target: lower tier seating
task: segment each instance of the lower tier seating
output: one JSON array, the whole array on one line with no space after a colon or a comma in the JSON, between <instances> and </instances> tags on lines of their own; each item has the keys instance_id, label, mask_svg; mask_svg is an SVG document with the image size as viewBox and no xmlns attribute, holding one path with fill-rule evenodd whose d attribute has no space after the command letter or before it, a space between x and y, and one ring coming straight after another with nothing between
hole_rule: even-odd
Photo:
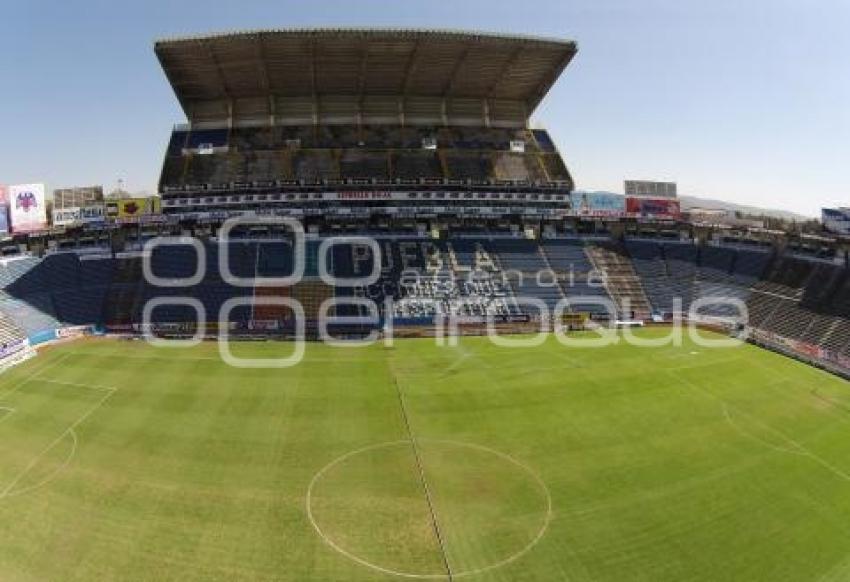
<instances>
[{"instance_id":1,"label":"lower tier seating","mask_svg":"<svg viewBox=\"0 0 850 582\"><path fill-rule=\"evenodd\" d=\"M93 324L124 325L140 322L150 299L186 296L199 300L209 320L216 319L224 303L235 298L290 296L309 305L308 316L313 317L328 297L364 297L377 302L384 317L415 318L454 315L467 317L537 315L527 300L542 302L550 312L558 305L566 305L568 310L605 318L609 313L593 299L610 299L622 307L628 297L633 314L668 316L677 309L687 312L699 301L698 316L736 318L740 310L728 298L746 305L751 327L839 354L850 354L850 272L840 266L750 249L661 240L630 239L620 242L574 238L537 241L516 237L471 236L448 239L389 237L379 239L380 261L377 269L371 246L362 243L333 245L326 262L333 276L362 279L332 288L318 281L318 240L308 240L304 282L291 288L255 285L255 278L284 277L292 273L295 266L292 241L263 238L246 231L226 246L231 275L245 279L242 286L218 272L220 249L215 242L206 242L207 268L189 288L162 287L144 279L141 257L128 254L118 257L53 253L41 258L27 256L0 260L0 343L60 326ZM152 271L163 281L178 281L192 276L196 269L196 251L185 244L156 250L150 258ZM287 319L289 310L248 306L232 310L231 321ZM164 304L155 309L151 318L157 322L196 321L193 307ZM337 314L363 314L363 307L348 307ZM375 271L378 280L364 280Z\"/></svg>"}]
</instances>

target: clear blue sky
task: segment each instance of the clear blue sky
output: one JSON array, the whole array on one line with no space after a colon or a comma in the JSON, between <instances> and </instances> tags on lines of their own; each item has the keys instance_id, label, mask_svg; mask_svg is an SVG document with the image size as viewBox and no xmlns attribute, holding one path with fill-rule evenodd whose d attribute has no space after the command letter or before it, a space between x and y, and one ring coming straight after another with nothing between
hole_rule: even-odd
<instances>
[{"instance_id":1,"label":"clear blue sky","mask_svg":"<svg viewBox=\"0 0 850 582\"><path fill-rule=\"evenodd\" d=\"M850 205L850 3L845 0L711 0L453 0L342 0L338 1L160 0L3 0L0 21L0 104L3 137L0 141L0 183L45 181L49 188L100 183L111 189L121 176L130 190L154 190L171 124L185 120L153 53L153 39L163 36L239 29L302 26L372 26L443 27L551 35L575 39L580 52L533 118L552 132L580 188L621 191L624 177L677 180L683 193L775 207L816 215L822 205Z\"/></svg>"}]
</instances>

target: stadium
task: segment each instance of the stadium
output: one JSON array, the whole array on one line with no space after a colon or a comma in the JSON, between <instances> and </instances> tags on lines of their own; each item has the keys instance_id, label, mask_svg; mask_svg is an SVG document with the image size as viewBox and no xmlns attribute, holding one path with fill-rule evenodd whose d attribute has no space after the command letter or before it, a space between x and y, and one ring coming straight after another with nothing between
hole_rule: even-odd
<instances>
[{"instance_id":1,"label":"stadium","mask_svg":"<svg viewBox=\"0 0 850 582\"><path fill-rule=\"evenodd\" d=\"M167 134L157 198L106 200L97 188L56 190L51 224L39 184L9 186L3 194L10 213L0 263L0 566L3 579L240 580L844 580L850 577L850 444L845 437L850 417L850 239L699 222L682 213L673 183L631 182L623 194L576 191L566 156L530 117L579 51L570 40L443 30L290 29L162 39L153 50L186 118Z\"/></svg>"}]
</instances>

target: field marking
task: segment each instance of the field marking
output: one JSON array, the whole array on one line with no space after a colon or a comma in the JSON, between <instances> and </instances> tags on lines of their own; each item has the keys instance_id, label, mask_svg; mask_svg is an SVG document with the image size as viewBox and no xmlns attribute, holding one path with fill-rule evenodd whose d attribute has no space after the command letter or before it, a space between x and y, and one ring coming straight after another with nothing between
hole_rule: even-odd
<instances>
[{"instance_id":1,"label":"field marking","mask_svg":"<svg viewBox=\"0 0 850 582\"><path fill-rule=\"evenodd\" d=\"M167 360L172 362L179 361L213 361L228 364L220 356L201 356L181 355L177 358L164 355L148 354L127 354L116 351L103 353L80 351L67 352L67 353L79 356L102 358L125 358L147 360ZM311 357L307 356L304 360L305 363L351 363L384 362L384 358L354 358L346 359L335 357ZM291 344L293 342L278 342Z\"/></svg>"},{"instance_id":2,"label":"field marking","mask_svg":"<svg viewBox=\"0 0 850 582\"><path fill-rule=\"evenodd\" d=\"M845 414L850 413L850 407L839 401L828 396L825 396L820 393L817 388L810 389L810 394L815 398L823 402L825 402L845 413ZM842 421L847 422L847 420L842 418Z\"/></svg>"},{"instance_id":3,"label":"field marking","mask_svg":"<svg viewBox=\"0 0 850 582\"><path fill-rule=\"evenodd\" d=\"M113 392L118 390L118 387L93 384L79 383L56 380L51 378L47 378L39 374L29 379L29 381L37 380L37 381L65 386L82 388L101 391Z\"/></svg>"},{"instance_id":4,"label":"field marking","mask_svg":"<svg viewBox=\"0 0 850 582\"><path fill-rule=\"evenodd\" d=\"M44 365L35 370L23 378L13 383L12 386L0 395L0 400L7 398L8 396L12 394L34 377L56 366L67 359L71 356L71 352L67 352L55 360Z\"/></svg>"},{"instance_id":5,"label":"field marking","mask_svg":"<svg viewBox=\"0 0 850 582\"><path fill-rule=\"evenodd\" d=\"M817 579L817 582L839 582L846 581L850 576L850 556L847 556L837 564L832 566L829 570Z\"/></svg>"},{"instance_id":6,"label":"field marking","mask_svg":"<svg viewBox=\"0 0 850 582\"><path fill-rule=\"evenodd\" d=\"M723 399L700 387L686 378L682 378L675 374L670 375L704 395L718 402L724 407L729 407L736 411L737 414L748 418L756 424L758 424L779 437L792 446L795 450L790 450L767 443L761 439L755 438L760 442L766 446L786 453L799 455L807 457L816 462L835 475L844 480L850 482L850 474L836 467L806 447L798 441L761 421L757 418L747 413L732 405L727 404ZM738 431L738 427L733 423L730 424ZM753 437L747 433L743 433L748 436ZM727 415L727 422L730 420Z\"/></svg>"},{"instance_id":7,"label":"field marking","mask_svg":"<svg viewBox=\"0 0 850 582\"><path fill-rule=\"evenodd\" d=\"M752 468L762 461L762 457L754 455L737 463L731 463L703 474L695 475L667 484L652 487L624 496L618 496L615 500L601 501L593 503L588 503L568 511L560 511L555 520L570 519L576 517L585 517L597 513L609 511L617 508L630 506L646 502L655 502L670 496L685 494L691 490L738 473L744 470Z\"/></svg>"},{"instance_id":8,"label":"field marking","mask_svg":"<svg viewBox=\"0 0 850 582\"><path fill-rule=\"evenodd\" d=\"M448 558L441 530L421 459L418 446L415 439L409 419L402 391L391 363L389 363L389 369L398 397L402 416L411 446L418 472L420 482L424 492L432 523L436 539L438 543L446 571L449 582L452 582L452 570Z\"/></svg>"},{"instance_id":9,"label":"field marking","mask_svg":"<svg viewBox=\"0 0 850 582\"><path fill-rule=\"evenodd\" d=\"M729 406L725 403L720 403L727 423L741 435L762 445L779 452L805 456L805 452L797 448L789 448L775 445L751 433L740 426L734 421L729 411Z\"/></svg>"},{"instance_id":10,"label":"field marking","mask_svg":"<svg viewBox=\"0 0 850 582\"><path fill-rule=\"evenodd\" d=\"M553 518L553 504L550 490L541 477L532 469L510 455L482 445L458 441L438 439L420 439L420 442L442 444L482 451L496 456L516 466L526 473L537 485L545 498L546 510L542 526L533 539L525 546L514 554L498 562L480 568L451 573L452 578L468 577L497 569L508 565L518 560L528 553L544 537ZM449 579L449 574L420 574L397 571L372 563L357 556L339 546L322 531L313 515L312 506L313 491L315 486L328 471L352 457L373 450L398 446L407 446L411 444L410 440L398 440L369 445L344 454L333 460L314 475L309 484L305 499L307 517L319 537L331 548L347 558L363 566L385 574L412 579Z\"/></svg>"},{"instance_id":11,"label":"field marking","mask_svg":"<svg viewBox=\"0 0 850 582\"><path fill-rule=\"evenodd\" d=\"M803 405L819 413L824 413L834 417L839 422L850 425L850 419L845 417L850 413L850 409L842 403L827 396L820 394L816 388L808 389L807 384L799 389L797 384L791 384L785 378L765 385L765 387L787 395L790 394L799 399ZM830 408L819 407L811 400L814 399L831 406ZM781 387L785 385L789 385L789 390ZM802 391L803 388L807 389L807 392ZM808 393L811 398L807 398Z\"/></svg>"},{"instance_id":12,"label":"field marking","mask_svg":"<svg viewBox=\"0 0 850 582\"><path fill-rule=\"evenodd\" d=\"M10 394L28 382L33 381L106 392L104 396L35 456L25 468L0 492L0 500L30 492L42 487L51 481L70 464L76 454L79 440L75 429L104 404L119 389L113 386L93 385L62 381L44 378L39 375L48 368L60 362L58 360L26 377L23 381L15 385L14 389L7 392L4 396ZM57 468L36 484L14 491L14 487L31 471L46 454L66 438L70 437L72 441L72 447L70 453Z\"/></svg>"},{"instance_id":13,"label":"field marking","mask_svg":"<svg viewBox=\"0 0 850 582\"><path fill-rule=\"evenodd\" d=\"M0 500L10 495L11 491L24 476L37 465L41 458L66 437L71 433L75 432L74 429L87 419L90 415L101 407L115 392L111 390L84 414L73 423L46 447L34 457L31 461L0 493ZM71 458L76 454L76 446L75 444ZM71 459L69 457L63 465L67 466ZM76 442L76 435L74 435L74 441Z\"/></svg>"},{"instance_id":14,"label":"field marking","mask_svg":"<svg viewBox=\"0 0 850 582\"><path fill-rule=\"evenodd\" d=\"M75 456L78 444L78 437L75 430L71 429L66 436L70 436L72 440L71 450L68 455L61 464L48 474L40 481L30 486L15 490L0 492L0 500L9 497L14 497L37 490L53 481L62 471L68 467ZM15 484L32 469L27 467L15 480ZM51 449L47 449L40 454L43 455Z\"/></svg>"},{"instance_id":15,"label":"field marking","mask_svg":"<svg viewBox=\"0 0 850 582\"><path fill-rule=\"evenodd\" d=\"M710 361L702 361L696 362L691 365L673 366L665 367L668 372L673 372L683 370L687 370L703 368L710 368L719 365L723 365L730 364L734 362L744 360L745 356L733 356L731 357L727 357L709 360Z\"/></svg>"},{"instance_id":16,"label":"field marking","mask_svg":"<svg viewBox=\"0 0 850 582\"><path fill-rule=\"evenodd\" d=\"M177 358L162 355L121 353L118 351L113 351L104 353L80 351L71 351L70 354L81 356L104 358L117 358L145 359L148 360L153 359L174 361L215 361L224 362L220 357L206 356L195 356L181 355Z\"/></svg>"}]
</instances>

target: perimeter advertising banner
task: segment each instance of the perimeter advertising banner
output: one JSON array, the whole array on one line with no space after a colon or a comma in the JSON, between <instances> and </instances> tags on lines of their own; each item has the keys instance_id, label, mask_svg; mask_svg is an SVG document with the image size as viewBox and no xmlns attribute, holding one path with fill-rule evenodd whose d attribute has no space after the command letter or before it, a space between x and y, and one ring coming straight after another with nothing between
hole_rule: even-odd
<instances>
[{"instance_id":1,"label":"perimeter advertising banner","mask_svg":"<svg viewBox=\"0 0 850 582\"><path fill-rule=\"evenodd\" d=\"M642 218L678 220L681 216L680 202L676 199L662 198L646 198L626 197L626 210L628 214Z\"/></svg>"},{"instance_id":2,"label":"perimeter advertising banner","mask_svg":"<svg viewBox=\"0 0 850 582\"><path fill-rule=\"evenodd\" d=\"M8 204L7 189L5 185L0 185L0 236L6 235L9 233Z\"/></svg>"},{"instance_id":3,"label":"perimeter advertising banner","mask_svg":"<svg viewBox=\"0 0 850 582\"><path fill-rule=\"evenodd\" d=\"M608 217L622 216L626 210L626 204L624 195L606 192L574 192L570 195L571 201L571 210L573 214L581 216Z\"/></svg>"},{"instance_id":4,"label":"perimeter advertising banner","mask_svg":"<svg viewBox=\"0 0 850 582\"><path fill-rule=\"evenodd\" d=\"M47 216L45 198L45 189L44 184L20 184L8 186L8 194L11 228L14 233L47 229Z\"/></svg>"},{"instance_id":5,"label":"perimeter advertising banner","mask_svg":"<svg viewBox=\"0 0 850 582\"><path fill-rule=\"evenodd\" d=\"M54 226L62 226L99 223L104 222L105 218L105 206L99 206L77 207L54 208L52 213Z\"/></svg>"},{"instance_id":6,"label":"perimeter advertising banner","mask_svg":"<svg viewBox=\"0 0 850 582\"><path fill-rule=\"evenodd\" d=\"M152 214L160 214L160 198L156 197L149 197L147 198L138 198L122 200L118 200L118 214L119 218L126 218Z\"/></svg>"},{"instance_id":7,"label":"perimeter advertising banner","mask_svg":"<svg viewBox=\"0 0 850 582\"><path fill-rule=\"evenodd\" d=\"M110 208L109 215L120 220L128 220L138 219L143 216L160 214L161 210L161 199L158 197L140 197L138 198L129 198L112 201L108 203L111 208L114 204L114 209Z\"/></svg>"}]
</instances>

